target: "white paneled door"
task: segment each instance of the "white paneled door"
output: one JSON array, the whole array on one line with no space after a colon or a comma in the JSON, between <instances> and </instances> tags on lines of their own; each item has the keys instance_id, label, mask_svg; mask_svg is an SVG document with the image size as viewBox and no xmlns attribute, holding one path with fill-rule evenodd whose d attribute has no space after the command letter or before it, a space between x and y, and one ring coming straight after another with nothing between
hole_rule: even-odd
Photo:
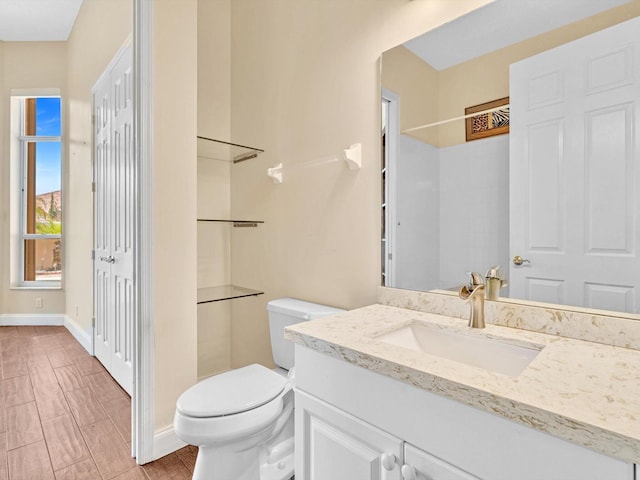
<instances>
[{"instance_id":1,"label":"white paneled door","mask_svg":"<svg viewBox=\"0 0 640 480\"><path fill-rule=\"evenodd\" d=\"M640 237L639 226L640 144L640 19L634 19L517 63L511 66L511 130L510 135L511 257L519 256L525 260L521 265L511 264L510 275L511 295L517 298L627 312L640 312Z\"/></svg>"},{"instance_id":2,"label":"white paneled door","mask_svg":"<svg viewBox=\"0 0 640 480\"><path fill-rule=\"evenodd\" d=\"M133 252L135 217L135 172L133 161L132 48L126 47L119 53L94 89L94 180L95 184L94 207L94 312L95 319L94 336L95 354L118 383L131 395L133 386L133 372L132 368L134 303Z\"/></svg>"}]
</instances>

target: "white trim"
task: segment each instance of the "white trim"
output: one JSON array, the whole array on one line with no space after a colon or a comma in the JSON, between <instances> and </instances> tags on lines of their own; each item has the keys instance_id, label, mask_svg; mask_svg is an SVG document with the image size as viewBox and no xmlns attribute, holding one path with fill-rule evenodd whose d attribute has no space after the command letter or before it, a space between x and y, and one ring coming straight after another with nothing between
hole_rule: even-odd
<instances>
[{"instance_id":1,"label":"white trim","mask_svg":"<svg viewBox=\"0 0 640 480\"><path fill-rule=\"evenodd\" d=\"M175 434L173 425L155 433L154 437L153 456L153 460L156 460L176 451L187 445L187 444L179 439Z\"/></svg>"},{"instance_id":2,"label":"white trim","mask_svg":"<svg viewBox=\"0 0 640 480\"><path fill-rule=\"evenodd\" d=\"M0 326L63 326L67 329L89 354L93 355L92 350L92 333L83 329L67 315L63 314L0 314Z\"/></svg>"},{"instance_id":3,"label":"white trim","mask_svg":"<svg viewBox=\"0 0 640 480\"><path fill-rule=\"evenodd\" d=\"M65 314L0 314L0 326L61 326L65 325Z\"/></svg>"},{"instance_id":4,"label":"white trim","mask_svg":"<svg viewBox=\"0 0 640 480\"><path fill-rule=\"evenodd\" d=\"M152 287L152 226L151 222L152 188L152 30L153 0L134 0L133 77L134 87L134 137L138 199L135 238L135 289L136 315L134 321L134 388L132 400L132 452L138 464L144 464L154 460L156 437L154 433L154 411L153 382L154 376L153 347L154 341Z\"/></svg>"},{"instance_id":5,"label":"white trim","mask_svg":"<svg viewBox=\"0 0 640 480\"><path fill-rule=\"evenodd\" d=\"M61 281L45 281L50 283L48 284L44 284L40 282L25 282L20 285L12 285L8 288L11 290L62 290Z\"/></svg>"},{"instance_id":6,"label":"white trim","mask_svg":"<svg viewBox=\"0 0 640 480\"><path fill-rule=\"evenodd\" d=\"M387 130L387 141L386 150L387 154L386 169L386 183L385 187L387 196L386 201L386 232L387 254L391 254L391 261L387 258L383 260L386 264L385 275L385 286L392 286L397 284L397 271L396 267L397 251L397 213L396 209L397 203L397 187L396 183L398 154L398 146L400 133L399 129L400 109L400 96L396 93L383 87L381 94L382 100L388 102Z\"/></svg>"},{"instance_id":7,"label":"white trim","mask_svg":"<svg viewBox=\"0 0 640 480\"><path fill-rule=\"evenodd\" d=\"M62 142L61 136L49 136L27 135L18 135L18 140L22 142ZM39 96L36 98L44 98ZM56 98L62 98L60 97L53 97Z\"/></svg>"},{"instance_id":8,"label":"white trim","mask_svg":"<svg viewBox=\"0 0 640 480\"><path fill-rule=\"evenodd\" d=\"M126 52L132 43L132 37L130 34L125 40L101 75L97 80L92 87L91 91L93 96L98 86L110 73L110 72L117 63Z\"/></svg>"},{"instance_id":9,"label":"white trim","mask_svg":"<svg viewBox=\"0 0 640 480\"><path fill-rule=\"evenodd\" d=\"M16 107L11 109L10 121L12 140L12 144L17 140L15 144L16 149L10 151L10 163L18 165L19 179L20 183L15 195L18 207L17 236L17 248L11 248L11 263L15 262L15 270L11 272L12 284L36 288L42 285L50 284L52 280L24 280L25 251L24 240L35 240L60 239L64 259L64 241L61 234L33 234L26 233L27 203L27 176L28 164L27 143L55 142L60 144L60 191L63 198L66 194L64 180L65 173L64 160L66 149L62 134L65 128L63 112L64 108L63 98L57 89L28 89L34 94L29 96L17 95L12 95L9 102ZM25 135L26 98L38 98L49 97L58 99L60 103L60 135L52 136ZM58 91L57 95L39 95L39 91L53 92ZM27 89L12 89L12 94L15 90L24 93ZM64 275L64 266L61 265L61 279ZM61 286L63 281L59 280L54 286ZM16 213L14 208L11 215ZM64 221L59 222L64 226Z\"/></svg>"},{"instance_id":10,"label":"white trim","mask_svg":"<svg viewBox=\"0 0 640 480\"><path fill-rule=\"evenodd\" d=\"M30 234L26 233L22 235L23 240L36 239L34 240L42 239L46 240L47 239L60 239L62 238L61 234Z\"/></svg>"},{"instance_id":11,"label":"white trim","mask_svg":"<svg viewBox=\"0 0 640 480\"><path fill-rule=\"evenodd\" d=\"M65 314L64 319L64 325L67 329L89 354L92 355L94 354L93 349L93 329L91 326L88 331L79 326L72 318Z\"/></svg>"}]
</instances>

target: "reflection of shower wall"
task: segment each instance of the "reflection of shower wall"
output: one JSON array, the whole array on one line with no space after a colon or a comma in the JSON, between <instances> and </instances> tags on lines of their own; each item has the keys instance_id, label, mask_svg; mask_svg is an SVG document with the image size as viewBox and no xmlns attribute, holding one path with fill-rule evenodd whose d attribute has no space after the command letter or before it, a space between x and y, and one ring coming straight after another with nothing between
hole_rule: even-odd
<instances>
[{"instance_id":1,"label":"reflection of shower wall","mask_svg":"<svg viewBox=\"0 0 640 480\"><path fill-rule=\"evenodd\" d=\"M439 264L440 253L438 248L439 240L438 230L439 220L439 196L438 187L439 171L438 148L432 146L405 135L400 135L398 149L397 176L397 194L396 259L395 263L397 281L395 286L399 288L418 290L427 290L438 288Z\"/></svg>"},{"instance_id":2,"label":"reflection of shower wall","mask_svg":"<svg viewBox=\"0 0 640 480\"><path fill-rule=\"evenodd\" d=\"M508 187L509 135L502 135L448 147L438 148L405 135L400 135L397 171L397 193L396 262L396 287L415 290L446 289L459 286L467 280L466 272L477 271L483 275L493 265L502 265L505 272L509 270L509 194ZM500 294L506 295L504 288Z\"/></svg>"},{"instance_id":3,"label":"reflection of shower wall","mask_svg":"<svg viewBox=\"0 0 640 480\"><path fill-rule=\"evenodd\" d=\"M448 288L462 284L467 278L466 272L477 271L483 275L490 266L500 264L507 273L509 268L509 135L500 135L440 149L440 272L440 288Z\"/></svg>"}]
</instances>

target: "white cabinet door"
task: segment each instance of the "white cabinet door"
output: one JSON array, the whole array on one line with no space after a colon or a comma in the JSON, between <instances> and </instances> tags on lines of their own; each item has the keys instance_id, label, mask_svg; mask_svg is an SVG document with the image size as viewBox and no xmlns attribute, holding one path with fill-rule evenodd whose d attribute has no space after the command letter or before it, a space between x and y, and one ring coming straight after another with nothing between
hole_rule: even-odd
<instances>
[{"instance_id":1,"label":"white cabinet door","mask_svg":"<svg viewBox=\"0 0 640 480\"><path fill-rule=\"evenodd\" d=\"M409 444L405 444L404 455L404 461L405 465L402 468L403 478L405 480L479 480L479 478L463 471L413 446Z\"/></svg>"},{"instance_id":2,"label":"white cabinet door","mask_svg":"<svg viewBox=\"0 0 640 480\"><path fill-rule=\"evenodd\" d=\"M296 392L296 480L401 480L400 470L403 441L337 409L300 392Z\"/></svg>"}]
</instances>

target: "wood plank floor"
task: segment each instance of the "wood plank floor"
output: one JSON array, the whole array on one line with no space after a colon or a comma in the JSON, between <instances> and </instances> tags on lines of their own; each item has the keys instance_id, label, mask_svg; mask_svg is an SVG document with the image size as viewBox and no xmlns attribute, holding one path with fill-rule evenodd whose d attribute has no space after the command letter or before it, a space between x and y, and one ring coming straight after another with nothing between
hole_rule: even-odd
<instances>
[{"instance_id":1,"label":"wood plank floor","mask_svg":"<svg viewBox=\"0 0 640 480\"><path fill-rule=\"evenodd\" d=\"M191 479L197 451L195 447L189 446L142 467L137 465L130 455L131 427L131 399L110 376L99 362L89 355L64 327L26 327L0 327L0 480L176 480Z\"/></svg>"}]
</instances>

